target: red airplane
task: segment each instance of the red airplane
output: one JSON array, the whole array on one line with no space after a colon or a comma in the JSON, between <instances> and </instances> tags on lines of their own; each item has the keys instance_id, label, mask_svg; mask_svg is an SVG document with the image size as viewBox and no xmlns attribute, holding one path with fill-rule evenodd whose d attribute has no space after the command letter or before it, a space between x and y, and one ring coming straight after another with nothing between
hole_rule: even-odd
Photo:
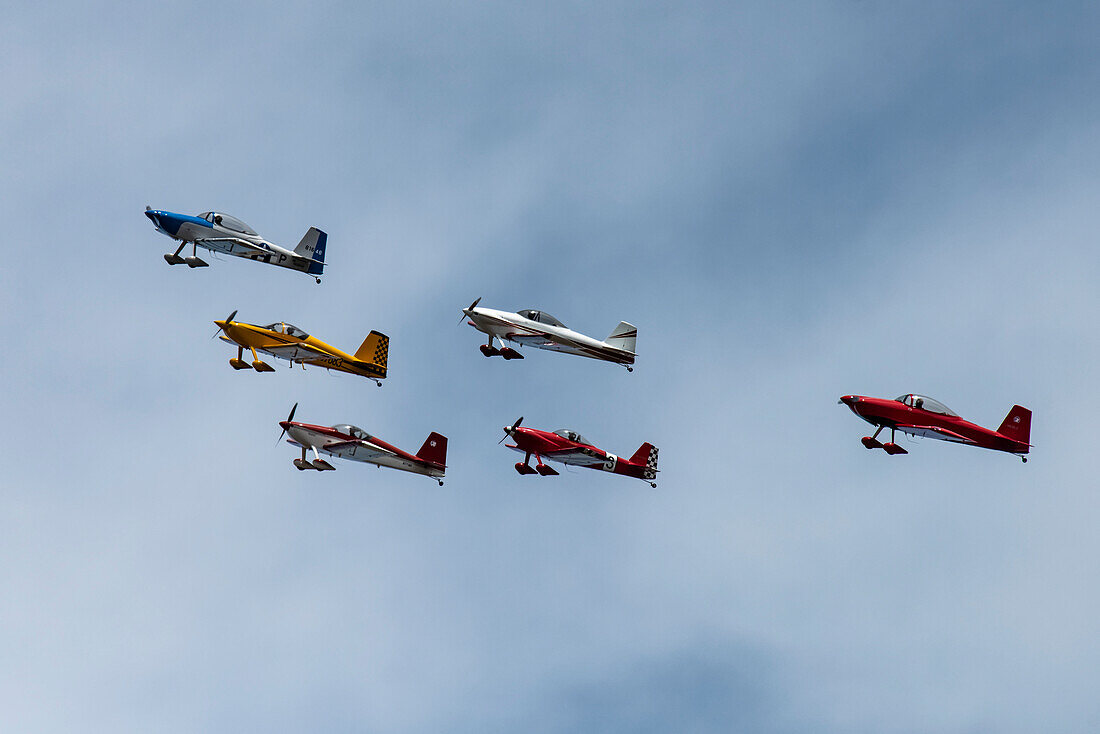
<instances>
[{"instance_id":1,"label":"red airplane","mask_svg":"<svg viewBox=\"0 0 1100 734\"><path fill-rule=\"evenodd\" d=\"M506 447L525 454L524 462L515 463L515 469L522 475L537 473L544 476L555 475L560 473L543 462L543 458L567 464L606 471L645 480L653 487L658 487L655 481L657 470L658 448L644 442L628 461L595 447L586 439L574 431L564 429L552 432L520 427L522 416L512 425L504 427L505 437L501 439L501 443L510 437L515 443ZM532 454L536 457L537 465L533 468L529 463Z\"/></svg>"},{"instance_id":2,"label":"red airplane","mask_svg":"<svg viewBox=\"0 0 1100 734\"><path fill-rule=\"evenodd\" d=\"M867 449L882 448L889 454L905 454L909 452L895 443L895 430L918 436L960 443L1018 455L1026 464L1030 446L1029 441L1032 412L1028 409L1015 404L996 432L964 420L940 402L922 395L907 394L891 400L854 395L843 396L838 402L845 404L858 416L877 427L874 434L860 439ZM879 433L887 426L891 431L891 441L884 444L876 440Z\"/></svg>"}]
</instances>

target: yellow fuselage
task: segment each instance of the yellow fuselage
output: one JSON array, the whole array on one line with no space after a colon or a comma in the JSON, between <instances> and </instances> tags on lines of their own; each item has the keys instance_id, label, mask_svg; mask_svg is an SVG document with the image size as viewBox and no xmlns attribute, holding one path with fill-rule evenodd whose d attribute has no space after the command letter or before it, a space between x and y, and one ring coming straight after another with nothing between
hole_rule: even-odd
<instances>
[{"instance_id":1,"label":"yellow fuselage","mask_svg":"<svg viewBox=\"0 0 1100 734\"><path fill-rule=\"evenodd\" d=\"M228 321L215 321L224 334L222 338L244 349L259 351L297 363L312 365L377 379L386 377L386 369L366 361L360 360L312 336L301 338L256 325Z\"/></svg>"}]
</instances>

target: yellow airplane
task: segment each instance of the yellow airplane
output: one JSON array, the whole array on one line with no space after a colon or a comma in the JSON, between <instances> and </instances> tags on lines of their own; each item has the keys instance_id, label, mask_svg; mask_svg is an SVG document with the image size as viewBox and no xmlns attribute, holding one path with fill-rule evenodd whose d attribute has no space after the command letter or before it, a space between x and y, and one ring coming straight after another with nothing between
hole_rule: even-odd
<instances>
[{"instance_id":1,"label":"yellow airplane","mask_svg":"<svg viewBox=\"0 0 1100 734\"><path fill-rule=\"evenodd\" d=\"M376 331L371 331L354 355L350 355L311 336L293 325L283 322L262 326L233 321L237 311L233 311L225 320L213 322L219 327L220 339L238 346L238 355L230 360L231 367L238 370L252 368L259 372L271 372L275 369L258 358L257 351L298 364L318 366L371 378L380 386L387 373L389 337ZM244 348L250 349L253 359L250 364L242 359Z\"/></svg>"}]
</instances>

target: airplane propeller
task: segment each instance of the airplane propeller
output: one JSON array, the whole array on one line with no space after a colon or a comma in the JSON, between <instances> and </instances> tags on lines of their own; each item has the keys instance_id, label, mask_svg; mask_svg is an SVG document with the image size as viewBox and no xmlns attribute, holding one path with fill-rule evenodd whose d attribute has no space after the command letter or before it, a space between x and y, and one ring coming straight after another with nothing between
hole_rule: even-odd
<instances>
[{"instance_id":1,"label":"airplane propeller","mask_svg":"<svg viewBox=\"0 0 1100 734\"><path fill-rule=\"evenodd\" d=\"M231 323L239 310L234 310L225 320L225 324ZM215 333L211 338L217 337L220 332L223 331L223 327L219 326Z\"/></svg>"},{"instance_id":2,"label":"airplane propeller","mask_svg":"<svg viewBox=\"0 0 1100 734\"><path fill-rule=\"evenodd\" d=\"M299 403L295 403L290 412L285 422L286 423L292 422L297 408ZM283 429L277 441L277 444L281 442L286 433L286 428Z\"/></svg>"},{"instance_id":3,"label":"airplane propeller","mask_svg":"<svg viewBox=\"0 0 1100 734\"><path fill-rule=\"evenodd\" d=\"M505 435L498 444L499 446L505 440L512 435L521 424L523 420L523 416L520 416L515 422L512 426L503 428Z\"/></svg>"},{"instance_id":4,"label":"airplane propeller","mask_svg":"<svg viewBox=\"0 0 1100 734\"><path fill-rule=\"evenodd\" d=\"M463 310L463 315L460 319L458 323L461 324L463 320L468 316L467 312L473 310L479 303L482 298L483 297L479 297L473 301L468 308Z\"/></svg>"}]
</instances>

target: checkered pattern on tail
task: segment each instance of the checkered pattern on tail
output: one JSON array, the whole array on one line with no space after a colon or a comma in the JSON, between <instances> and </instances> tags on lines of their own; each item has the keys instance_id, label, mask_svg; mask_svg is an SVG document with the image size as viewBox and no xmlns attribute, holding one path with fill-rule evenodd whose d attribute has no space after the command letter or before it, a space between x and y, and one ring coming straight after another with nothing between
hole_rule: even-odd
<instances>
[{"instance_id":1,"label":"checkered pattern on tail","mask_svg":"<svg viewBox=\"0 0 1100 734\"><path fill-rule=\"evenodd\" d=\"M658 458L658 449L655 447L651 447L647 458L646 467L643 471L643 478L647 480L653 480L656 478Z\"/></svg>"},{"instance_id":2,"label":"checkered pattern on tail","mask_svg":"<svg viewBox=\"0 0 1100 734\"><path fill-rule=\"evenodd\" d=\"M357 361L369 363L380 369L383 378L387 370L389 337L376 331L371 331L354 356Z\"/></svg>"},{"instance_id":3,"label":"checkered pattern on tail","mask_svg":"<svg viewBox=\"0 0 1100 734\"><path fill-rule=\"evenodd\" d=\"M375 347L373 362L378 365L385 367L387 365L388 357L388 352L389 338L383 335L378 341Z\"/></svg>"}]
</instances>

